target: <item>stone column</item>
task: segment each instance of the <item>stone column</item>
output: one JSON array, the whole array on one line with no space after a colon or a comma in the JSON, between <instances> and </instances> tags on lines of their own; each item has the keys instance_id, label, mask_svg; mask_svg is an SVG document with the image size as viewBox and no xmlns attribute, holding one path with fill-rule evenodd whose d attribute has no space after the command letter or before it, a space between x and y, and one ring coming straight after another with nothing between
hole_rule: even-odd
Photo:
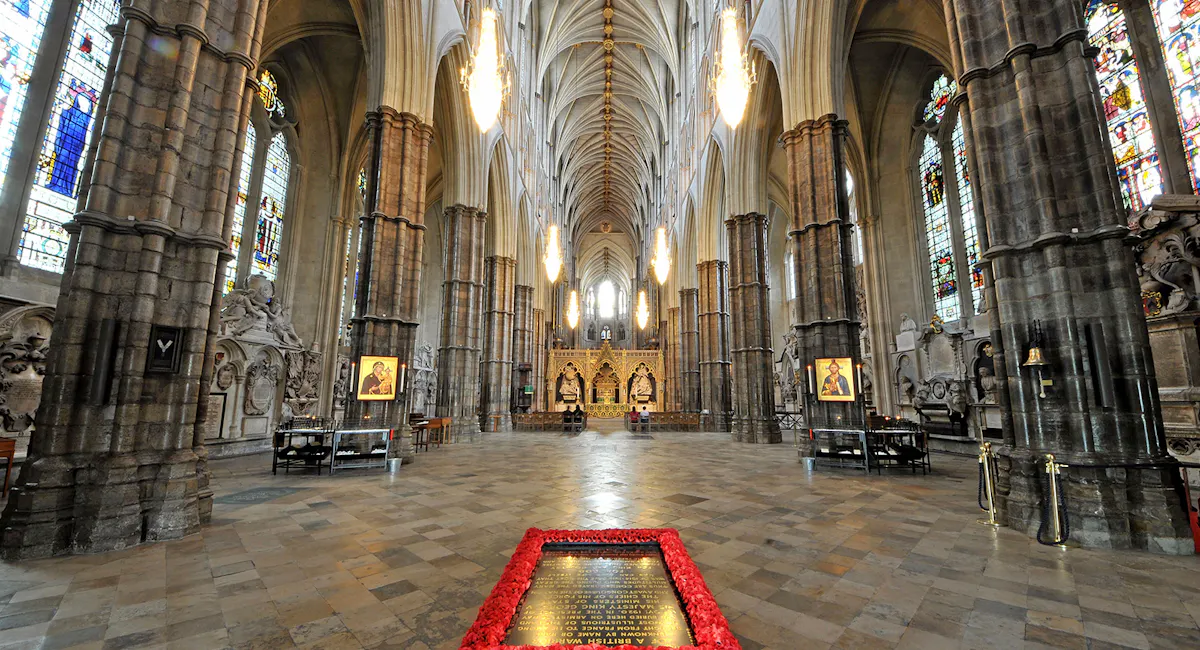
<instances>
[{"instance_id":1,"label":"stone column","mask_svg":"<svg viewBox=\"0 0 1200 650\"><path fill-rule=\"evenodd\" d=\"M545 394L545 367L548 345L548 339L546 333L548 329L543 309L532 309L533 334L532 339L531 356L534 370L533 375L534 394L530 412L537 412L543 410Z\"/></svg>"},{"instance_id":2,"label":"stone column","mask_svg":"<svg viewBox=\"0 0 1200 650\"><path fill-rule=\"evenodd\" d=\"M485 317L485 335L483 365L481 369L483 380L481 391L484 416L481 425L485 431L511 431L511 401L513 364L514 288L516 260L506 257L494 256L486 259L486 280L487 303Z\"/></svg>"},{"instance_id":3,"label":"stone column","mask_svg":"<svg viewBox=\"0 0 1200 650\"><path fill-rule=\"evenodd\" d=\"M512 391L513 395L524 389L524 383L520 381L520 367L524 364L528 365L530 372L528 376L531 382L533 375L533 298L534 288L527 285L516 285L514 289L513 354Z\"/></svg>"},{"instance_id":4,"label":"stone column","mask_svg":"<svg viewBox=\"0 0 1200 650\"><path fill-rule=\"evenodd\" d=\"M667 357L669 385L667 394L670 411L683 411L682 398L682 386L683 382L682 369L682 341L680 329L680 307L673 307L668 309L667 330Z\"/></svg>"},{"instance_id":5,"label":"stone column","mask_svg":"<svg viewBox=\"0 0 1200 650\"><path fill-rule=\"evenodd\" d=\"M729 331L728 282L728 263L722 260L710 260L698 264L699 289L698 302L700 408L709 412L702 425L708 431L729 431L731 426L732 405L731 398L731 371Z\"/></svg>"},{"instance_id":6,"label":"stone column","mask_svg":"<svg viewBox=\"0 0 1200 650\"><path fill-rule=\"evenodd\" d=\"M843 150L848 125L831 114L817 120L803 122L782 136L788 160L789 196L795 221L790 235L796 258L795 271L798 296L793 305L792 320L801 364L809 365L817 358L840 357L860 359L859 331L848 202L845 183ZM852 426L863 422L862 405L854 403L820 402L809 405L807 419L810 426Z\"/></svg>"},{"instance_id":7,"label":"stone column","mask_svg":"<svg viewBox=\"0 0 1200 650\"><path fill-rule=\"evenodd\" d=\"M181 24L178 2L164 2L123 7L124 29L102 109L108 117L99 132L96 161L84 183L87 199L67 229L71 234L38 417L27 460L0 521L0 551L10 561L73 552L103 552L155 541L179 538L197 531L211 507L202 437L205 413L201 407L212 371L212 352L231 213L226 211L236 147L249 103L243 102L247 77L256 69L267 2L196 4ZM145 81L173 79L171 85Z\"/></svg>"},{"instance_id":8,"label":"stone column","mask_svg":"<svg viewBox=\"0 0 1200 650\"><path fill-rule=\"evenodd\" d=\"M699 360L700 356L698 304L698 289L680 290L680 320L681 336L680 357L681 395L680 402L681 410L688 412L700 412L700 373Z\"/></svg>"},{"instance_id":9,"label":"stone column","mask_svg":"<svg viewBox=\"0 0 1200 650\"><path fill-rule=\"evenodd\" d=\"M1006 446L1000 466L1000 505L1010 527L1035 535L1042 517L1044 455L1050 453L1071 466L1062 473L1072 539L1089 546L1192 554L1193 547L1177 469L1169 465L1145 319L1107 132L1098 99L1099 91L1079 5L1072 0L1049 0L1023 4L946 0L945 7L963 106L961 112L985 219L984 258L991 266L988 305L995 305L993 340ZM1021 366L1040 328L1047 365L1040 373Z\"/></svg>"},{"instance_id":10,"label":"stone column","mask_svg":"<svg viewBox=\"0 0 1200 650\"><path fill-rule=\"evenodd\" d=\"M351 350L354 361L363 356L394 356L411 368L414 353L425 236L424 216L428 152L433 129L414 115L382 107L366 117L371 146L367 170L368 185L365 210L362 218L360 270L357 294L357 315L352 322ZM407 406L410 395L404 394L391 401L362 402L352 399L347 402L347 415L351 418L367 417L388 427L400 429L398 455L407 461L412 459L411 441L407 433Z\"/></svg>"},{"instance_id":11,"label":"stone column","mask_svg":"<svg viewBox=\"0 0 1200 650\"><path fill-rule=\"evenodd\" d=\"M484 302L484 249L487 214L478 208L456 205L445 209L443 225L449 242L446 254L446 280L444 284L442 318L438 368L437 417L451 417L455 434L479 434L481 328Z\"/></svg>"},{"instance_id":12,"label":"stone column","mask_svg":"<svg viewBox=\"0 0 1200 650\"><path fill-rule=\"evenodd\" d=\"M767 251L768 218L763 214L751 213L726 219L729 248L730 301L732 309L731 340L733 367L733 411L732 432L734 441L756 443L782 443L782 436L775 415L774 380L771 338Z\"/></svg>"}]
</instances>

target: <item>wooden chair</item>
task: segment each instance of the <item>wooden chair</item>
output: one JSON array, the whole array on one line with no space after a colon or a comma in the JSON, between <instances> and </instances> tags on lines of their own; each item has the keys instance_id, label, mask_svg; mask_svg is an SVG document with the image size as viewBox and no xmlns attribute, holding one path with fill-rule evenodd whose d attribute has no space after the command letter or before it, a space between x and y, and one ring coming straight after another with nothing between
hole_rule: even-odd
<instances>
[{"instance_id":1,"label":"wooden chair","mask_svg":"<svg viewBox=\"0 0 1200 650\"><path fill-rule=\"evenodd\" d=\"M8 493L15 456L16 440L11 438L0 438L0 459L7 458L7 466L2 490L0 490L0 496L6 497Z\"/></svg>"}]
</instances>

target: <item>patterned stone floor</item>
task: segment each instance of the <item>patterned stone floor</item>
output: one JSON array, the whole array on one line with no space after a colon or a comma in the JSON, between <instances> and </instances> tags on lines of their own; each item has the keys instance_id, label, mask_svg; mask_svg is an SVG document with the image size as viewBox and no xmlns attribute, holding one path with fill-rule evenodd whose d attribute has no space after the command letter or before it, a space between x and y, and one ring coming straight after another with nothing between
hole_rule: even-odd
<instances>
[{"instance_id":1,"label":"patterned stone floor","mask_svg":"<svg viewBox=\"0 0 1200 650\"><path fill-rule=\"evenodd\" d=\"M1200 559L1045 548L1007 529L994 531L975 523L975 465L964 459L936 458L934 476L895 475L868 478L845 469L806 474L790 446L736 446L719 434L659 434L639 440L624 431L590 432L575 437L528 433L486 435L481 442L448 446L425 453L395 476L347 472L333 476L270 476L266 457L215 462L215 522L196 537L111 554L0 565L0 648L400 648L418 650L455 648L527 527L677 527L746 650L830 648L1200 648Z\"/></svg>"}]
</instances>

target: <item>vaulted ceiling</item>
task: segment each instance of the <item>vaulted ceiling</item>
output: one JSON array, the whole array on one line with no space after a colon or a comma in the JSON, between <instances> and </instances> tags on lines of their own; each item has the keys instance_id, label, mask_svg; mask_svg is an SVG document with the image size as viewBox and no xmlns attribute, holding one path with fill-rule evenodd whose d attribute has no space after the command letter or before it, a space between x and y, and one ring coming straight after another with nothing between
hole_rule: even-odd
<instances>
[{"instance_id":1,"label":"vaulted ceiling","mask_svg":"<svg viewBox=\"0 0 1200 650\"><path fill-rule=\"evenodd\" d=\"M577 245L582 245L587 233L626 233L634 241L640 241L656 177L662 174L662 154L669 102L677 83L679 0L533 0L537 5L539 63L536 86L545 90L549 114L548 140L553 146L552 170L558 178L565 223Z\"/></svg>"}]
</instances>

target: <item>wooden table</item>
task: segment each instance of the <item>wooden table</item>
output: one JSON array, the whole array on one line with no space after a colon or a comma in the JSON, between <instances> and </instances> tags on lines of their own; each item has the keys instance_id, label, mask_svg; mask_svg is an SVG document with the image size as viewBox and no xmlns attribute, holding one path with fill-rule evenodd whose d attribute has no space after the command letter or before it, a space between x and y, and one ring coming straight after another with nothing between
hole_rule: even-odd
<instances>
[{"instance_id":1,"label":"wooden table","mask_svg":"<svg viewBox=\"0 0 1200 650\"><path fill-rule=\"evenodd\" d=\"M2 490L0 490L0 496L6 497L8 493L14 461L16 445L16 440L9 438L0 438L0 459L7 458L7 466Z\"/></svg>"}]
</instances>

